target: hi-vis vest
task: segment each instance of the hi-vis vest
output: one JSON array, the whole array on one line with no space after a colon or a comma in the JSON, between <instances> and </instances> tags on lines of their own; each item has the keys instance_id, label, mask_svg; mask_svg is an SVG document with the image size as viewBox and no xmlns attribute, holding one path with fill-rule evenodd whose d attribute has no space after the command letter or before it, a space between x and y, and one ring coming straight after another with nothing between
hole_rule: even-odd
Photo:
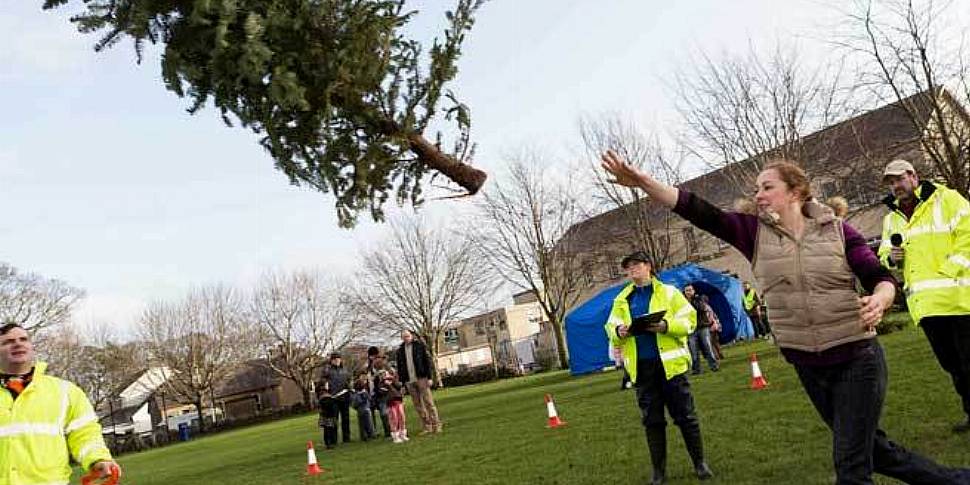
<instances>
[{"instance_id":1,"label":"hi-vis vest","mask_svg":"<svg viewBox=\"0 0 970 485\"><path fill-rule=\"evenodd\" d=\"M80 388L70 382L45 374L46 363L38 362L35 366L32 381L15 401L10 391L0 388L0 485L43 485L68 484L72 472L69 462L69 455L87 471L96 461L111 460L111 456L103 440L98 419L89 401Z\"/></svg>"},{"instance_id":2,"label":"hi-vis vest","mask_svg":"<svg viewBox=\"0 0 970 485\"><path fill-rule=\"evenodd\" d=\"M901 234L905 257L901 267L909 310L914 321L918 323L923 317L970 314L970 203L957 192L944 186L922 181L916 192L918 203L909 221L898 208L898 202L891 195L883 201L890 207L890 212L884 218L881 244L878 251L881 262L889 268L895 268L889 261L892 234Z\"/></svg>"},{"instance_id":3,"label":"hi-vis vest","mask_svg":"<svg viewBox=\"0 0 970 485\"><path fill-rule=\"evenodd\" d=\"M649 313L666 310L665 319L668 326L667 332L655 334L658 348L667 379L686 372L692 363L687 343L687 337L696 328L696 312L693 307L677 288L665 284L656 279L652 279L652 294L649 306ZM625 368L634 383L637 378L637 351L636 338L632 336L621 338L616 334L616 328L620 325L630 325L632 319L629 306L628 297L635 287L632 282L624 287L614 300L609 320L605 326L605 330L613 347L621 347Z\"/></svg>"},{"instance_id":4,"label":"hi-vis vest","mask_svg":"<svg viewBox=\"0 0 970 485\"><path fill-rule=\"evenodd\" d=\"M754 309L756 301L756 293L753 288L743 294L743 304L746 311L750 312Z\"/></svg>"}]
</instances>

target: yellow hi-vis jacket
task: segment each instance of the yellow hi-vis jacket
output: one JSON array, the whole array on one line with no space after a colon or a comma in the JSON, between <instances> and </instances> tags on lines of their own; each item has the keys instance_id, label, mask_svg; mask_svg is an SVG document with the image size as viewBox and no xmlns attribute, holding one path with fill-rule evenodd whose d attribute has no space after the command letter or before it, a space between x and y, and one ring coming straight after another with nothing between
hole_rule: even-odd
<instances>
[{"instance_id":1,"label":"yellow hi-vis jacket","mask_svg":"<svg viewBox=\"0 0 970 485\"><path fill-rule=\"evenodd\" d=\"M696 328L696 312L693 307L677 288L652 279L652 294L649 305L649 313L666 310L665 319L668 327L667 332L655 334L658 349L667 380L686 371L691 367L691 359L686 337ZM635 286L632 282L625 286L615 298L609 320L605 326L611 345L622 349L625 368L632 382L637 382L637 351L636 338L632 336L622 338L617 335L616 328L621 325L630 325L632 320L628 299Z\"/></svg>"},{"instance_id":2,"label":"yellow hi-vis jacket","mask_svg":"<svg viewBox=\"0 0 970 485\"><path fill-rule=\"evenodd\" d=\"M90 402L80 388L70 382L45 374L47 364L39 361L35 365L32 381L15 400L9 390L0 389L0 485L41 485L68 484L71 476L70 457L87 470L98 461L112 459L101 434L101 426Z\"/></svg>"},{"instance_id":3,"label":"yellow hi-vis jacket","mask_svg":"<svg viewBox=\"0 0 970 485\"><path fill-rule=\"evenodd\" d=\"M889 260L892 234L899 234L903 237L902 248L906 251L901 268L908 307L914 322L919 323L923 317L970 314L970 203L957 192L944 186L923 181L915 192L918 202L909 221L898 208L898 201L890 195L883 201L891 208L883 222L882 240L878 252L881 262L890 269L895 267Z\"/></svg>"},{"instance_id":4,"label":"yellow hi-vis jacket","mask_svg":"<svg viewBox=\"0 0 970 485\"><path fill-rule=\"evenodd\" d=\"M754 309L757 302L757 296L756 292L753 288L743 294L743 304L746 311L750 312Z\"/></svg>"}]
</instances>

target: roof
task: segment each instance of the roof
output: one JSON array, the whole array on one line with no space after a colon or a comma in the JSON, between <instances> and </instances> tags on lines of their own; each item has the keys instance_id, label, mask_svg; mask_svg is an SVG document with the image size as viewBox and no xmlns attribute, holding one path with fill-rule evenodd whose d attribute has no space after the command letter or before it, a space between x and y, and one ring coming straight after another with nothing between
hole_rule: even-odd
<instances>
[{"instance_id":1,"label":"roof","mask_svg":"<svg viewBox=\"0 0 970 485\"><path fill-rule=\"evenodd\" d=\"M273 387L280 385L281 378L269 365L267 359L255 359L242 364L238 367L221 383L215 388L215 395L222 397L247 392L260 390Z\"/></svg>"}]
</instances>

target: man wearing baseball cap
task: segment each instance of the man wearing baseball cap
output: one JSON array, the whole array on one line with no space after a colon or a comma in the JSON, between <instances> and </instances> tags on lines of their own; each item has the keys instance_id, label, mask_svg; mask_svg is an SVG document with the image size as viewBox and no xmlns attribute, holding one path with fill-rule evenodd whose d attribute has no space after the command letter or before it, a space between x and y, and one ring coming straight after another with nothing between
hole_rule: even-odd
<instances>
[{"instance_id":1,"label":"man wearing baseball cap","mask_svg":"<svg viewBox=\"0 0 970 485\"><path fill-rule=\"evenodd\" d=\"M941 366L951 375L954 387L961 398L966 419L953 427L954 432L970 432L970 203L956 191L939 184L920 180L913 165L905 160L897 159L887 163L881 180L893 192L882 201L890 208L883 222L882 240L878 253L883 264L901 272L909 310L914 321L922 327Z\"/></svg>"},{"instance_id":2,"label":"man wearing baseball cap","mask_svg":"<svg viewBox=\"0 0 970 485\"><path fill-rule=\"evenodd\" d=\"M622 258L621 266L630 280L615 298L609 319L605 327L611 346L622 350L624 366L634 384L652 463L653 472L652 485L665 484L667 447L665 407L680 430L693 463L696 476L701 479L713 478L713 474L704 459L700 426L686 373L692 364L687 339L696 326L696 313L694 308L677 288L663 283L654 277L652 259L641 250ZM662 320L647 327L646 333L632 335L629 328L635 317L657 313L665 310Z\"/></svg>"}]
</instances>

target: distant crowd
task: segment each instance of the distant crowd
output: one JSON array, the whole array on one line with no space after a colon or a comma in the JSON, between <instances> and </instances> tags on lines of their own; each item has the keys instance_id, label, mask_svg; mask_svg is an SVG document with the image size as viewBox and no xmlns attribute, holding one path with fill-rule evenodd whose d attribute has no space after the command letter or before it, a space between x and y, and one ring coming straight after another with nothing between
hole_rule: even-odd
<instances>
[{"instance_id":1,"label":"distant crowd","mask_svg":"<svg viewBox=\"0 0 970 485\"><path fill-rule=\"evenodd\" d=\"M316 387L320 410L318 424L322 431L324 444L329 450L338 444L338 428L344 443L351 441L350 408L356 411L360 440L367 441L378 438L377 426L379 418L385 439L391 439L395 444L409 441L403 397L408 394L421 420L421 434L441 433L443 428L431 391L432 364L426 346L406 330L401 333L402 342L396 353L396 361L392 367L376 345L368 348L366 366L356 371L345 369L341 353L333 353Z\"/></svg>"}]
</instances>

